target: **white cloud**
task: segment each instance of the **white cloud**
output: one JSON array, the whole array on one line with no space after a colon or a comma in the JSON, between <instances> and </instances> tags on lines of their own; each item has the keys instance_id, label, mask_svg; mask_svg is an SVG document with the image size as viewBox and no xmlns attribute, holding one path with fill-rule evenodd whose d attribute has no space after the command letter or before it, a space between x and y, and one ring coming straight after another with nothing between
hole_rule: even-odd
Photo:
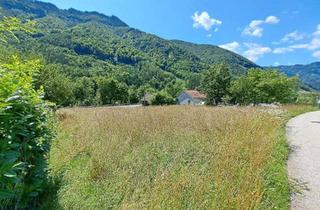
<instances>
[{"instance_id":1,"label":"white cloud","mask_svg":"<svg viewBox=\"0 0 320 210\"><path fill-rule=\"evenodd\" d=\"M314 57L320 59L320 51L316 51L311 55Z\"/></svg>"},{"instance_id":2,"label":"white cloud","mask_svg":"<svg viewBox=\"0 0 320 210\"><path fill-rule=\"evenodd\" d=\"M279 20L276 16L269 16L264 20L254 20L250 22L249 26L248 26L244 29L243 34L250 36L258 37L262 37L264 29L262 27L263 24L276 24L280 22L280 18Z\"/></svg>"},{"instance_id":3,"label":"white cloud","mask_svg":"<svg viewBox=\"0 0 320 210\"><path fill-rule=\"evenodd\" d=\"M240 44L238 42L234 41L235 42L228 43L221 45L218 46L225 49L226 49L230 51L237 52L237 51L240 47Z\"/></svg>"},{"instance_id":4,"label":"white cloud","mask_svg":"<svg viewBox=\"0 0 320 210\"><path fill-rule=\"evenodd\" d=\"M309 50L315 50L320 48L320 39L316 38L312 39L312 40L308 47Z\"/></svg>"},{"instance_id":5,"label":"white cloud","mask_svg":"<svg viewBox=\"0 0 320 210\"><path fill-rule=\"evenodd\" d=\"M320 23L317 27L317 29L313 34L313 36L320 36Z\"/></svg>"},{"instance_id":6,"label":"white cloud","mask_svg":"<svg viewBox=\"0 0 320 210\"><path fill-rule=\"evenodd\" d=\"M291 45L290 48L295 49L308 49L309 48L309 44L297 44L295 45Z\"/></svg>"},{"instance_id":7,"label":"white cloud","mask_svg":"<svg viewBox=\"0 0 320 210\"><path fill-rule=\"evenodd\" d=\"M273 66L279 66L280 64L280 63L276 61L277 62L274 62Z\"/></svg>"},{"instance_id":8,"label":"white cloud","mask_svg":"<svg viewBox=\"0 0 320 210\"><path fill-rule=\"evenodd\" d=\"M254 20L248 25L250 26L248 26L244 29L243 34L256 37L262 37L263 33L263 28L259 26L263 24L263 21L259 20Z\"/></svg>"},{"instance_id":9,"label":"white cloud","mask_svg":"<svg viewBox=\"0 0 320 210\"><path fill-rule=\"evenodd\" d=\"M211 34L207 34L207 37L210 38L214 35Z\"/></svg>"},{"instance_id":10,"label":"white cloud","mask_svg":"<svg viewBox=\"0 0 320 210\"><path fill-rule=\"evenodd\" d=\"M304 49L308 50L313 51L313 52L312 56L316 58L320 58L320 24L318 24L316 28L316 31L312 34L313 36L312 40L308 43L298 44L289 46L290 48L295 49Z\"/></svg>"},{"instance_id":11,"label":"white cloud","mask_svg":"<svg viewBox=\"0 0 320 210\"><path fill-rule=\"evenodd\" d=\"M276 24L280 22L280 19L275 16L269 16L265 19L265 23L270 24Z\"/></svg>"},{"instance_id":12,"label":"white cloud","mask_svg":"<svg viewBox=\"0 0 320 210\"><path fill-rule=\"evenodd\" d=\"M282 48L275 48L273 51L274 54L283 54L294 51L295 50L289 47L284 47Z\"/></svg>"},{"instance_id":13,"label":"white cloud","mask_svg":"<svg viewBox=\"0 0 320 210\"><path fill-rule=\"evenodd\" d=\"M315 50L320 49L320 38L313 38L310 43L303 44L291 45L290 48L295 49L302 49Z\"/></svg>"},{"instance_id":14,"label":"white cloud","mask_svg":"<svg viewBox=\"0 0 320 210\"><path fill-rule=\"evenodd\" d=\"M222 24L222 21L217 19L211 18L207 11L203 11L200 15L199 12L195 12L192 18L194 22L193 21L193 26L194 28L198 28L202 27L206 30L209 31L212 27L213 26L218 26Z\"/></svg>"},{"instance_id":15,"label":"white cloud","mask_svg":"<svg viewBox=\"0 0 320 210\"><path fill-rule=\"evenodd\" d=\"M290 33L289 33L284 36L281 40L283 42L297 41L301 40L305 38L305 35L298 32L299 31L295 31Z\"/></svg>"},{"instance_id":16,"label":"white cloud","mask_svg":"<svg viewBox=\"0 0 320 210\"><path fill-rule=\"evenodd\" d=\"M260 44L252 43L245 43L245 45L248 49L242 54L250 60L254 62L255 62L259 59L263 57L265 53L266 54L272 52L271 48L259 45Z\"/></svg>"}]
</instances>

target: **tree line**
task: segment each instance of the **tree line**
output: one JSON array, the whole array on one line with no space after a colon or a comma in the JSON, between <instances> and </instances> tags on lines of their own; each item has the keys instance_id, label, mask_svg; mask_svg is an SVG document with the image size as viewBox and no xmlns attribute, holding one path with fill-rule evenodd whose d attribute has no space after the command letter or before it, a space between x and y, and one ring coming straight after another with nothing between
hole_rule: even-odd
<instances>
[{"instance_id":1,"label":"tree line","mask_svg":"<svg viewBox=\"0 0 320 210\"><path fill-rule=\"evenodd\" d=\"M44 87L45 93L45 99L54 102L59 106L89 106L106 105L135 104L139 103L146 93L153 95L152 104L157 105L174 104L178 95L186 88L186 82L182 80L173 80L157 88L148 84L139 86L131 85L125 82L119 80L112 76L82 77L73 80L60 73L55 68L46 68L39 73L38 87ZM268 70L256 68L249 69L245 75L241 76L234 76L226 64L217 64L200 74L200 80L199 84L196 88L207 95L207 105L230 104L236 104L243 105L263 103L293 103L297 101L299 86L299 79L296 77L288 77L282 73L274 69L268 69Z\"/></svg>"},{"instance_id":2,"label":"tree line","mask_svg":"<svg viewBox=\"0 0 320 210\"><path fill-rule=\"evenodd\" d=\"M275 69L265 69L255 68L249 69L245 75L238 77L233 77L228 66L219 63L203 73L200 88L207 96L207 103L211 105L226 104L235 104L244 105L264 103L295 103L298 97L299 83L298 77L289 77Z\"/></svg>"},{"instance_id":3,"label":"tree line","mask_svg":"<svg viewBox=\"0 0 320 210\"><path fill-rule=\"evenodd\" d=\"M38 88L43 87L45 91L45 99L55 103L58 107L69 106L88 106L109 105L132 104L140 103L143 96L147 93L154 95L154 104L173 104L177 95L186 88L186 82L178 79L167 81L160 86L149 84L151 82L139 85L134 85L119 79L116 75L98 76L91 77L87 76L79 77L72 79L59 72L54 65L44 66L37 76L36 85ZM160 84L162 80L154 78L153 78L155 82Z\"/></svg>"}]
</instances>

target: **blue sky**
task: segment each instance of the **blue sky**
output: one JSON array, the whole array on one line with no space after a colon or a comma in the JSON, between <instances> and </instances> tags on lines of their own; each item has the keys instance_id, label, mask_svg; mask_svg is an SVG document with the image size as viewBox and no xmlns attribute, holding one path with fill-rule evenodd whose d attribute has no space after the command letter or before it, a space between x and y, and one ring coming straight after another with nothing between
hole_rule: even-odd
<instances>
[{"instance_id":1,"label":"blue sky","mask_svg":"<svg viewBox=\"0 0 320 210\"><path fill-rule=\"evenodd\" d=\"M97 11L109 15L115 15L132 27L137 28L143 31L154 34L167 39L177 39L191 42L217 45L236 52L246 57L260 65L268 66L281 64L285 65L310 63L316 61L320 61L320 0L89 0L44 0L55 4L60 8L75 8L80 10L93 11Z\"/></svg>"}]
</instances>

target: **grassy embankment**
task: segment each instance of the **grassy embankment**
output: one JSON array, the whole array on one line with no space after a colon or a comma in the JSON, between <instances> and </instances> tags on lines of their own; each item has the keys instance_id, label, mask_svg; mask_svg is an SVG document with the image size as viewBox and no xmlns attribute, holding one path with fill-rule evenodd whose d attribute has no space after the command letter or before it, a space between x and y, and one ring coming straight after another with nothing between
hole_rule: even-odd
<instances>
[{"instance_id":1,"label":"grassy embankment","mask_svg":"<svg viewBox=\"0 0 320 210\"><path fill-rule=\"evenodd\" d=\"M49 162L52 176L56 179L60 179L60 188L52 204L55 208L74 209L106 209L110 208L133 209L288 209L289 197L289 183L287 178L286 165L288 151L283 128L288 117L310 108L297 106L289 106L290 114L284 114L280 117L261 110L261 108L223 108L170 106L172 107L155 107L128 109L80 108L60 110L58 114L61 121L61 127L62 131L58 139L52 145Z\"/></svg>"}]
</instances>

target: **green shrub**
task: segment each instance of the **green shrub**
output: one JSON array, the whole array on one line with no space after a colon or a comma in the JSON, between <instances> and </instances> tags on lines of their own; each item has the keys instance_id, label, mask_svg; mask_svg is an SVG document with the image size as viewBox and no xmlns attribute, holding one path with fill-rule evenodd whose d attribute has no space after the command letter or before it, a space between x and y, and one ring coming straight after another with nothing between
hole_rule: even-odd
<instances>
[{"instance_id":1,"label":"green shrub","mask_svg":"<svg viewBox=\"0 0 320 210\"><path fill-rule=\"evenodd\" d=\"M155 95L152 100L152 102L151 100L152 105L170 105L175 103L175 101L173 97L169 94L166 92L162 91L156 94Z\"/></svg>"},{"instance_id":2,"label":"green shrub","mask_svg":"<svg viewBox=\"0 0 320 210\"><path fill-rule=\"evenodd\" d=\"M312 105L312 106L317 105L317 98L320 97L320 93L309 92L301 91L298 96L297 100L297 104Z\"/></svg>"},{"instance_id":3,"label":"green shrub","mask_svg":"<svg viewBox=\"0 0 320 210\"><path fill-rule=\"evenodd\" d=\"M50 115L50 111L47 105L41 98L43 94L42 90L37 91L33 87L33 77L37 70L40 66L40 62L36 60L21 62L19 58L15 56L8 63L0 65L0 140L0 207L6 209L18 209L33 208L37 202L39 197L45 188L47 173L47 164L46 157L49 147L50 140L53 134L52 129L52 121Z\"/></svg>"},{"instance_id":4,"label":"green shrub","mask_svg":"<svg viewBox=\"0 0 320 210\"><path fill-rule=\"evenodd\" d=\"M127 85L116 80L112 78L102 77L98 79L98 89L100 96L101 101L103 105L110 104L114 105L117 104L124 104L128 102L128 96L129 94Z\"/></svg>"},{"instance_id":5,"label":"green shrub","mask_svg":"<svg viewBox=\"0 0 320 210\"><path fill-rule=\"evenodd\" d=\"M252 104L265 103L273 103L277 102L282 103L293 103L297 100L299 85L299 79L296 77L289 77L275 70L250 69L246 75L240 77L232 82L229 91L235 103L246 105L252 103Z\"/></svg>"}]
</instances>

